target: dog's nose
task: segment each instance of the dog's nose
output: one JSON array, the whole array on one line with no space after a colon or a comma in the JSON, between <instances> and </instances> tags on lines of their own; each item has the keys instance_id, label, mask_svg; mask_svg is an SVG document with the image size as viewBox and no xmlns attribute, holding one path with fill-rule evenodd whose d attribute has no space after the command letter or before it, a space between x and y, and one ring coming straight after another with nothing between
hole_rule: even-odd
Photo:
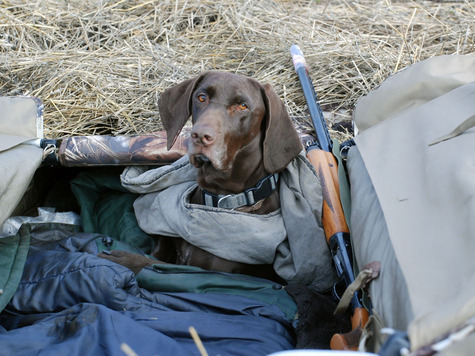
<instances>
[{"instance_id":1,"label":"dog's nose","mask_svg":"<svg viewBox=\"0 0 475 356\"><path fill-rule=\"evenodd\" d=\"M194 126L191 132L191 137L194 144L199 145L208 146L212 144L214 142L215 138L215 132L213 128L209 126L204 126L200 125L198 126Z\"/></svg>"}]
</instances>

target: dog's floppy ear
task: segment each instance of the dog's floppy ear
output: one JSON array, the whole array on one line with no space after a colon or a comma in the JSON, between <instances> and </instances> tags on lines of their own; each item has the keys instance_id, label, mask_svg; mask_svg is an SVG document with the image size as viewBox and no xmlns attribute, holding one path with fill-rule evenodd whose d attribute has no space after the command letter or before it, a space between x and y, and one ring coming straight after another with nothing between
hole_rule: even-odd
<instances>
[{"instance_id":1,"label":"dog's floppy ear","mask_svg":"<svg viewBox=\"0 0 475 356\"><path fill-rule=\"evenodd\" d=\"M158 104L161 121L167 133L167 148L169 151L176 140L181 130L187 121L191 114L191 97L197 85L206 74L204 73L193 79L186 80L164 91L161 96Z\"/></svg>"},{"instance_id":2,"label":"dog's floppy ear","mask_svg":"<svg viewBox=\"0 0 475 356\"><path fill-rule=\"evenodd\" d=\"M299 137L287 112L285 105L277 95L269 84L264 84L263 98L266 106L266 124L265 136L263 146L263 157L265 170L271 173L276 173L281 171L302 151L303 147Z\"/></svg>"}]
</instances>

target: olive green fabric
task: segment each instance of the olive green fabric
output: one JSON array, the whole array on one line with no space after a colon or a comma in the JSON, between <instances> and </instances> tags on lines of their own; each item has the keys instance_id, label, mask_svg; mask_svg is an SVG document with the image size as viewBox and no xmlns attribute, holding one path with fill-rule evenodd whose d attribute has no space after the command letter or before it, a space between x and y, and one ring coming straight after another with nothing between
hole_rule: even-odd
<instances>
[{"instance_id":1,"label":"olive green fabric","mask_svg":"<svg viewBox=\"0 0 475 356\"><path fill-rule=\"evenodd\" d=\"M197 267L174 265L157 264L141 270L137 276L137 280L140 286L150 291L173 292L210 293L227 294L241 296L265 302L269 304L278 306L286 315L289 320L293 320L296 317L297 309L296 305L292 298L281 285L274 282L245 275L225 273L205 270Z\"/></svg>"},{"instance_id":2,"label":"olive green fabric","mask_svg":"<svg viewBox=\"0 0 475 356\"><path fill-rule=\"evenodd\" d=\"M137 247L133 247L125 242L112 238L106 238L109 236L103 236L95 240L97 247L97 253L101 253L105 250L107 251L114 250L125 251L129 252L134 253L144 254L145 253ZM152 255L145 254L147 257L155 259Z\"/></svg>"},{"instance_id":3,"label":"olive green fabric","mask_svg":"<svg viewBox=\"0 0 475 356\"><path fill-rule=\"evenodd\" d=\"M119 177L120 171L114 168L112 169L95 169L79 173L71 182L71 189L81 208L81 214L82 224L84 232L93 233L100 233L139 248L146 253L150 253L154 246L153 239L148 235L142 231L138 225L133 208L133 203L138 195L129 192L122 188Z\"/></svg>"},{"instance_id":4,"label":"olive green fabric","mask_svg":"<svg viewBox=\"0 0 475 356\"><path fill-rule=\"evenodd\" d=\"M261 301L279 307L285 314L287 318L291 321L296 317L297 309L296 305L293 299L285 290L283 286L275 282L245 275L205 270L197 267L180 265L166 264L158 264L142 269L136 276L139 286L150 291L168 292L199 293L215 293L242 296ZM105 250L119 250L137 253L137 249L123 242L115 240L109 240L109 244L107 247L102 238L97 238L96 241L98 252L99 253Z\"/></svg>"},{"instance_id":5,"label":"olive green fabric","mask_svg":"<svg viewBox=\"0 0 475 356\"><path fill-rule=\"evenodd\" d=\"M28 252L30 241L30 229L29 225L22 225L15 235L0 238L0 311L4 309L9 302L16 290L20 281Z\"/></svg>"}]
</instances>

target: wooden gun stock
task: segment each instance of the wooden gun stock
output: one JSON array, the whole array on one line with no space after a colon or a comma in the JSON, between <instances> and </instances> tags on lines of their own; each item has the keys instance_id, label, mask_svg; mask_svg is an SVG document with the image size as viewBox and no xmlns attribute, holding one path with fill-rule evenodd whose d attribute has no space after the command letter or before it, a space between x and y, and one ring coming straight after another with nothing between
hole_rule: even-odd
<instances>
[{"instance_id":1,"label":"wooden gun stock","mask_svg":"<svg viewBox=\"0 0 475 356\"><path fill-rule=\"evenodd\" d=\"M315 169L320 180L323 194L323 204L322 221L326 239L331 249L336 246L333 244L332 239L343 234L349 234L349 229L346 222L340 198L338 176L338 165L336 160L332 153L317 149L310 148L307 152L307 157ZM336 350L357 350L362 332L363 328L367 323L369 315L367 310L360 305L358 300L358 306L354 307L353 313L351 319L352 331L345 334L335 334L332 338L330 344L331 349ZM334 255L334 250L331 255Z\"/></svg>"},{"instance_id":2,"label":"wooden gun stock","mask_svg":"<svg viewBox=\"0 0 475 356\"><path fill-rule=\"evenodd\" d=\"M323 203L323 207L322 220L325 234L328 244L330 242L331 237L340 232L343 233L349 233L340 199L338 176L338 165L336 160L332 153L317 149L312 149L312 148L307 151L307 157L315 169L320 180L322 188L324 202Z\"/></svg>"},{"instance_id":3,"label":"wooden gun stock","mask_svg":"<svg viewBox=\"0 0 475 356\"><path fill-rule=\"evenodd\" d=\"M352 316L351 320L352 326L352 331L344 334L334 334L329 345L332 350L350 350L354 351L358 350L359 343L362 335L363 329L367 322L369 317L368 312L365 308L361 307L355 309Z\"/></svg>"}]
</instances>

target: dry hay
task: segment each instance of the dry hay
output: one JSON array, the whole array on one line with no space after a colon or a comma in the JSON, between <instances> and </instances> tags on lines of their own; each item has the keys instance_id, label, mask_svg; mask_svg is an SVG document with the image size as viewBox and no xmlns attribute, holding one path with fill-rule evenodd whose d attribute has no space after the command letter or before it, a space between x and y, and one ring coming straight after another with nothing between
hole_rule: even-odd
<instances>
[{"instance_id":1,"label":"dry hay","mask_svg":"<svg viewBox=\"0 0 475 356\"><path fill-rule=\"evenodd\" d=\"M305 54L320 100L329 120L349 120L354 103L391 74L408 65L437 55L474 53L474 33L475 3L470 1L450 2L370 0L275 1L269 0L226 1L182 0L105 0L101 1L4 0L0 5L0 95L35 95L45 103L45 136L52 137L98 134L132 134L161 130L156 104L158 97L163 90L204 70L226 70L250 76L272 85L285 102L292 117L300 122L305 122L305 102L290 59L289 49L292 44L299 44Z\"/></svg>"}]
</instances>

